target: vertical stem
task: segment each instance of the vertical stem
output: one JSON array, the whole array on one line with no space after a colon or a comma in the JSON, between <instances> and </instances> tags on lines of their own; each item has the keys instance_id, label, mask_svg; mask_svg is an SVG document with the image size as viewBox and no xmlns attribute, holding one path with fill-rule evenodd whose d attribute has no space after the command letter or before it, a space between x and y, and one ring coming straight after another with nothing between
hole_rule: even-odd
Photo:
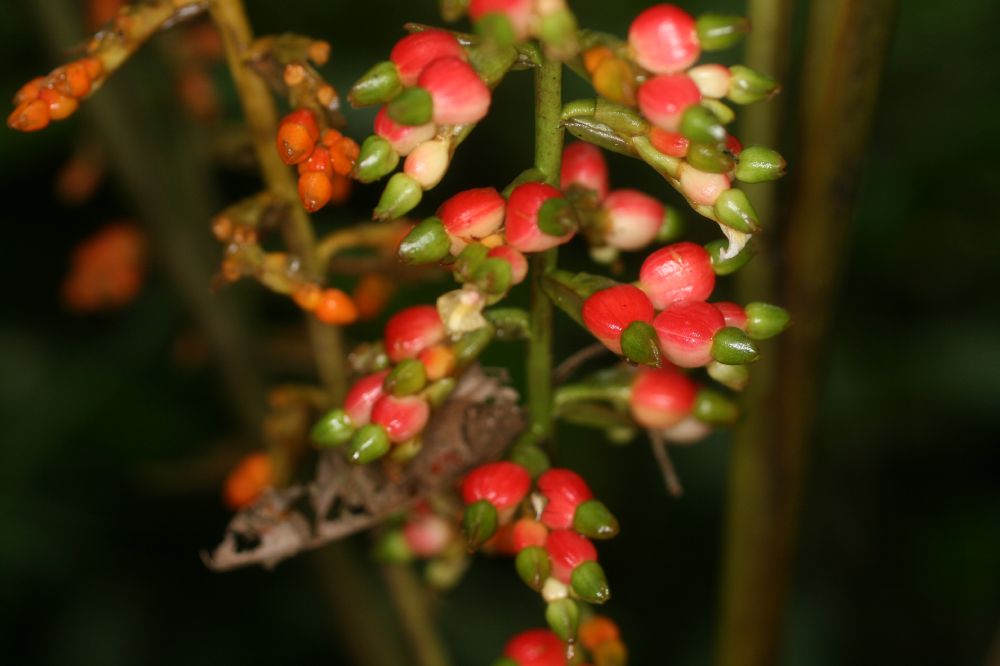
<instances>
[{"instance_id":1,"label":"vertical stem","mask_svg":"<svg viewBox=\"0 0 1000 666\"><path fill-rule=\"evenodd\" d=\"M527 357L527 392L530 417L530 431L537 441L549 441L550 450L554 448L551 438L553 430L553 380L552 376L553 354L553 306L542 288L542 277L557 265L557 248L532 256L530 265L531 303L531 334ZM542 62L535 74L535 167L545 175L545 182L558 187L564 131L560 125L562 98L562 64L543 56Z\"/></svg>"},{"instance_id":2,"label":"vertical stem","mask_svg":"<svg viewBox=\"0 0 1000 666\"><path fill-rule=\"evenodd\" d=\"M770 348L771 361L756 370L747 408L748 416L733 448L728 505L722 618L719 659L720 666L765 666L778 662L784 603L790 579L805 472L806 453L816 411L825 342L837 285L842 251L868 141L896 7L896 0L834 0L812 4L800 105L801 116L799 149L792 177L796 184L783 233L776 239L785 267L779 292L774 275L751 276L749 287L764 290L749 297L768 297L771 291L791 312L797 323ZM758 4L780 11L779 3L760 0Z\"/></svg>"},{"instance_id":3,"label":"vertical stem","mask_svg":"<svg viewBox=\"0 0 1000 666\"><path fill-rule=\"evenodd\" d=\"M391 598L402 621L403 632L413 651L412 656L413 661L420 666L448 666L450 661L439 634L433 628L431 621L432 615L428 606L426 593L410 565L404 564L389 564L382 567L382 574L387 586L391 592Z\"/></svg>"}]
</instances>

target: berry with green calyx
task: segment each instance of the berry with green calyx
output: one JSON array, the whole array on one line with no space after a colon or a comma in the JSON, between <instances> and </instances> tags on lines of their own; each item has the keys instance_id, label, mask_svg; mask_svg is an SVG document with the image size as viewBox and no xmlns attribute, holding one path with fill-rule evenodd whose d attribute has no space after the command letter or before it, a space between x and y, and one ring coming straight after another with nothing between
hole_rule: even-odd
<instances>
[{"instance_id":1,"label":"berry with green calyx","mask_svg":"<svg viewBox=\"0 0 1000 666\"><path fill-rule=\"evenodd\" d=\"M747 334L751 337L758 340L769 338L779 334L787 328L791 321L789 313L783 308L765 303L755 302L748 304L745 309L747 318L746 327Z\"/></svg>"},{"instance_id":2,"label":"berry with green calyx","mask_svg":"<svg viewBox=\"0 0 1000 666\"><path fill-rule=\"evenodd\" d=\"M408 88L397 95L386 105L387 116L395 122L407 126L420 126L431 122L433 117L433 101L429 91L419 87Z\"/></svg>"},{"instance_id":3,"label":"berry with green calyx","mask_svg":"<svg viewBox=\"0 0 1000 666\"><path fill-rule=\"evenodd\" d=\"M387 140L377 135L370 135L362 144L359 156L354 169L354 177L359 181L365 183L373 182L392 172L398 164L399 156Z\"/></svg>"},{"instance_id":4,"label":"berry with green calyx","mask_svg":"<svg viewBox=\"0 0 1000 666\"><path fill-rule=\"evenodd\" d=\"M696 21L696 30L701 48L706 51L724 50L736 45L750 31L750 22L746 17L735 15L729 15L714 13L706 13L699 16Z\"/></svg>"},{"instance_id":5,"label":"berry with green calyx","mask_svg":"<svg viewBox=\"0 0 1000 666\"><path fill-rule=\"evenodd\" d=\"M383 103L392 99L402 91L402 87L396 67L391 61L384 61L375 65L364 74L352 87L348 95L349 102L355 107L366 106Z\"/></svg>"},{"instance_id":6,"label":"berry with green calyx","mask_svg":"<svg viewBox=\"0 0 1000 666\"><path fill-rule=\"evenodd\" d=\"M680 242L663 247L649 255L642 264L639 275L639 286L649 297L655 309L663 309L676 302L689 300L702 301L710 297L715 285L715 274L712 269L711 258L705 248L690 242Z\"/></svg>"},{"instance_id":7,"label":"berry with green calyx","mask_svg":"<svg viewBox=\"0 0 1000 666\"><path fill-rule=\"evenodd\" d=\"M416 395L397 396L393 395L384 395L374 404L371 417L372 422L383 426L391 442L396 444L400 444L408 441L419 435L424 430L430 415L430 406L424 398Z\"/></svg>"},{"instance_id":8,"label":"berry with green calyx","mask_svg":"<svg viewBox=\"0 0 1000 666\"><path fill-rule=\"evenodd\" d=\"M621 344L622 354L630 361L637 364L652 367L659 367L662 362L660 349L656 332L650 323L643 321L634 321L626 327L621 336Z\"/></svg>"},{"instance_id":9,"label":"berry with green calyx","mask_svg":"<svg viewBox=\"0 0 1000 666\"><path fill-rule=\"evenodd\" d=\"M415 226L400 243L398 254L401 260L405 263L413 265L421 265L439 262L448 256L452 242L441 220L436 217L429 217Z\"/></svg>"},{"instance_id":10,"label":"berry with green calyx","mask_svg":"<svg viewBox=\"0 0 1000 666\"><path fill-rule=\"evenodd\" d=\"M349 441L355 432L355 428L343 408L337 408L326 413L315 423L310 433L311 438L318 446L337 446L345 444Z\"/></svg>"},{"instance_id":11,"label":"berry with green calyx","mask_svg":"<svg viewBox=\"0 0 1000 666\"><path fill-rule=\"evenodd\" d=\"M498 517L496 508L486 499L476 501L466 506L463 518L463 530L466 536L469 551L477 549L495 534L498 526Z\"/></svg>"},{"instance_id":12,"label":"berry with green calyx","mask_svg":"<svg viewBox=\"0 0 1000 666\"><path fill-rule=\"evenodd\" d=\"M348 455L348 460L352 463L361 465L368 464L386 455L390 449L390 441L385 429L380 425L372 423L363 426L357 430L349 442Z\"/></svg>"},{"instance_id":13,"label":"berry with green calyx","mask_svg":"<svg viewBox=\"0 0 1000 666\"><path fill-rule=\"evenodd\" d=\"M564 641L570 641L575 639L579 625L580 613L578 605L574 600L567 598L553 600L547 604L545 615L548 625L557 636Z\"/></svg>"},{"instance_id":14,"label":"berry with green calyx","mask_svg":"<svg viewBox=\"0 0 1000 666\"><path fill-rule=\"evenodd\" d=\"M482 292L492 295L503 295L509 290L513 283L512 269L510 264L503 259L486 257L473 273L473 282Z\"/></svg>"},{"instance_id":15,"label":"berry with green calyx","mask_svg":"<svg viewBox=\"0 0 1000 666\"><path fill-rule=\"evenodd\" d=\"M694 104L684 110L679 123L679 131L685 138L692 142L708 144L723 142L726 137L726 130L723 124L715 113L704 105Z\"/></svg>"},{"instance_id":16,"label":"berry with green calyx","mask_svg":"<svg viewBox=\"0 0 1000 666\"><path fill-rule=\"evenodd\" d=\"M418 181L403 173L396 173L389 180L374 211L374 217L379 220L393 220L401 217L412 210L419 204L422 197L423 190Z\"/></svg>"},{"instance_id":17,"label":"berry with green calyx","mask_svg":"<svg viewBox=\"0 0 1000 666\"><path fill-rule=\"evenodd\" d=\"M540 230L549 235L559 237L576 230L579 224L574 208L566 198L552 198L543 202L538 211L538 226Z\"/></svg>"},{"instance_id":18,"label":"berry with green calyx","mask_svg":"<svg viewBox=\"0 0 1000 666\"><path fill-rule=\"evenodd\" d=\"M692 142L689 147L686 159L695 168L708 173L727 173L732 170L735 163L725 150L719 147L720 144L707 144Z\"/></svg>"},{"instance_id":19,"label":"berry with green calyx","mask_svg":"<svg viewBox=\"0 0 1000 666\"><path fill-rule=\"evenodd\" d=\"M653 323L658 335L661 349L667 360L680 367L690 368L704 366L712 360L713 343L717 333L725 327L724 316L712 305L702 301L682 301L671 305L657 316Z\"/></svg>"},{"instance_id":20,"label":"berry with green calyx","mask_svg":"<svg viewBox=\"0 0 1000 666\"><path fill-rule=\"evenodd\" d=\"M699 140L688 136L684 129L684 118L694 109L700 108L701 94L693 80L685 74L671 74L651 77L638 88L637 99L640 111L647 120L657 127L671 132L679 130L692 140Z\"/></svg>"},{"instance_id":21,"label":"berry with green calyx","mask_svg":"<svg viewBox=\"0 0 1000 666\"><path fill-rule=\"evenodd\" d=\"M618 285L594 293L584 300L581 312L584 325L601 343L617 354L621 354L623 350L621 340L624 330L635 322L651 323L655 314L650 298L640 289L632 285Z\"/></svg>"},{"instance_id":22,"label":"berry with green calyx","mask_svg":"<svg viewBox=\"0 0 1000 666\"><path fill-rule=\"evenodd\" d=\"M738 328L730 326L725 326L718 331L712 339L711 352L712 358L716 361L730 365L742 365L756 361L759 357L759 351L749 335Z\"/></svg>"},{"instance_id":23,"label":"berry with green calyx","mask_svg":"<svg viewBox=\"0 0 1000 666\"><path fill-rule=\"evenodd\" d=\"M571 576L570 586L574 594L581 599L592 604L602 604L610 600L610 591L603 568L595 561L587 561L575 568Z\"/></svg>"},{"instance_id":24,"label":"berry with green calyx","mask_svg":"<svg viewBox=\"0 0 1000 666\"><path fill-rule=\"evenodd\" d=\"M519 576L529 588L539 592L551 574L551 564L546 550L541 546L529 546L520 550L515 559L515 567Z\"/></svg>"},{"instance_id":25,"label":"berry with green calyx","mask_svg":"<svg viewBox=\"0 0 1000 666\"><path fill-rule=\"evenodd\" d=\"M545 548L549 555L553 567L552 575L559 581L570 586L576 596L591 603L603 603L610 598L610 592L603 571L596 561L597 553L592 543L585 537L571 530L552 530L546 541Z\"/></svg>"},{"instance_id":26,"label":"berry with green calyx","mask_svg":"<svg viewBox=\"0 0 1000 666\"><path fill-rule=\"evenodd\" d=\"M775 79L742 65L736 65L730 68L731 76L727 98L738 104L749 104L770 98L780 91L780 86Z\"/></svg>"},{"instance_id":27,"label":"berry with green calyx","mask_svg":"<svg viewBox=\"0 0 1000 666\"><path fill-rule=\"evenodd\" d=\"M390 372L385 381L385 389L391 394L397 396L411 395L422 390L426 384L427 377L424 364L416 359L403 359Z\"/></svg>"},{"instance_id":28,"label":"berry with green calyx","mask_svg":"<svg viewBox=\"0 0 1000 666\"><path fill-rule=\"evenodd\" d=\"M461 491L466 507L464 523L470 548L475 549L491 537L500 522L504 522L510 518L517 506L525 497L530 489L531 479L527 471L521 466L511 462L501 461L479 466L467 474L461 486Z\"/></svg>"},{"instance_id":29,"label":"berry with green calyx","mask_svg":"<svg viewBox=\"0 0 1000 666\"><path fill-rule=\"evenodd\" d=\"M549 529L573 529L591 538L605 539L614 537L619 531L618 521L602 503L594 499L591 491L585 481L576 473L568 469L554 468L547 471L538 478L537 483L538 490L547 501L540 519Z\"/></svg>"},{"instance_id":30,"label":"berry with green calyx","mask_svg":"<svg viewBox=\"0 0 1000 666\"><path fill-rule=\"evenodd\" d=\"M749 183L756 183L767 182L778 179L784 175L787 164L783 157L776 151L760 146L748 146L739 153L734 175L738 180Z\"/></svg>"},{"instance_id":31,"label":"berry with green calyx","mask_svg":"<svg viewBox=\"0 0 1000 666\"><path fill-rule=\"evenodd\" d=\"M453 34L447 31L433 28L411 33L397 41L390 54L390 59L396 67L400 81L404 87L408 87L416 85L422 73L434 62L442 58L456 58L460 60L466 60L466 52Z\"/></svg>"},{"instance_id":32,"label":"berry with green calyx","mask_svg":"<svg viewBox=\"0 0 1000 666\"><path fill-rule=\"evenodd\" d=\"M731 188L720 194L713 208L720 222L742 233L754 233L760 230L759 218L745 192L737 188Z\"/></svg>"}]
</instances>

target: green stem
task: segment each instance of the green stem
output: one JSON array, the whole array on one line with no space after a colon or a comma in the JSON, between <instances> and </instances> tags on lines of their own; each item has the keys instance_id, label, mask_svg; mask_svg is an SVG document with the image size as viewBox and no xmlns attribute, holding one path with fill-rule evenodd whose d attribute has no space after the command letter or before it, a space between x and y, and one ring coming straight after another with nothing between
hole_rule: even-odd
<instances>
[{"instance_id":1,"label":"green stem","mask_svg":"<svg viewBox=\"0 0 1000 666\"><path fill-rule=\"evenodd\" d=\"M551 439L553 431L553 307L543 288L542 281L544 274L554 269L557 262L557 249L552 249L532 257L530 265L531 305L531 338L529 342L527 358L527 394L530 417L530 431L537 441L549 441L550 448L555 449ZM545 175L545 182L558 187L563 138L560 120L562 101L562 64L544 57L535 75L535 167Z\"/></svg>"},{"instance_id":2,"label":"green stem","mask_svg":"<svg viewBox=\"0 0 1000 666\"><path fill-rule=\"evenodd\" d=\"M433 628L433 617L428 606L426 593L418 577L409 565L388 564L382 567L382 574L403 624L402 629L413 650L412 656L413 662L419 666L448 666L450 661L439 635Z\"/></svg>"}]
</instances>

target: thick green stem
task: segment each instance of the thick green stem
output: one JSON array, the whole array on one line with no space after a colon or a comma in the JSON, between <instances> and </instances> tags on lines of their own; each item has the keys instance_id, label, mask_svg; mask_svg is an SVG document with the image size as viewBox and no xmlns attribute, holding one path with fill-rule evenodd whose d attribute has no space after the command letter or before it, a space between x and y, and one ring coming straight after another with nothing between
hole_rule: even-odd
<instances>
[{"instance_id":1,"label":"thick green stem","mask_svg":"<svg viewBox=\"0 0 1000 666\"><path fill-rule=\"evenodd\" d=\"M775 300L790 309L797 325L763 350L763 362L754 368L745 420L733 446L728 504L719 660L720 666L765 666L778 662L785 601L791 573L805 471L806 451L811 437L824 355L824 345L836 292L843 245L869 136L896 6L895 0L835 0L812 4L806 61L801 88L801 134L793 177L796 184L782 233L773 237L772 247L782 249L785 271L779 276L768 270L748 273L742 286L747 298ZM764 49L774 61L749 63L758 69L780 71L788 37ZM776 116L752 127L757 139L776 136L780 121ZM788 13L789 5L782 1L756 0L756 12ZM768 207L777 218L774 199L764 200L761 213ZM779 263L765 255L760 263ZM787 25L787 15L773 23Z\"/></svg>"},{"instance_id":2,"label":"thick green stem","mask_svg":"<svg viewBox=\"0 0 1000 666\"><path fill-rule=\"evenodd\" d=\"M553 429L553 307L542 286L542 278L545 273L554 269L557 261L557 250L553 248L532 257L530 265L531 303L531 335L527 357L527 392L530 417L530 431L537 441L551 441ZM545 175L545 182L558 187L563 139L560 117L562 104L562 64L544 57L535 75L535 167Z\"/></svg>"}]
</instances>

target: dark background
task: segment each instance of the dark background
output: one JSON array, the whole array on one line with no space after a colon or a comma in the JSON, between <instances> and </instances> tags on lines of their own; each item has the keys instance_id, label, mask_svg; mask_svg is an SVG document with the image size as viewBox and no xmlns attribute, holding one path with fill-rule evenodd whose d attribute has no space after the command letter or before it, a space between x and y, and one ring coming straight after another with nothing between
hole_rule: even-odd
<instances>
[{"instance_id":1,"label":"dark background","mask_svg":"<svg viewBox=\"0 0 1000 666\"><path fill-rule=\"evenodd\" d=\"M992 0L906 0L902 5L855 216L842 222L851 228L843 279L827 352L797 565L783 648L786 664L985 664L1000 621L1000 308L997 286L1000 237L994 164L1000 149L999 4ZM113 176L85 206L67 208L53 194L53 175L92 125L80 114L35 136L0 131L0 181L4 191L0 336L0 661L17 664L348 663L338 639L326 553L295 559L270 574L257 569L216 576L202 566L197 552L215 544L228 517L218 491L228 465L256 442L242 432L210 359L199 360L199 332L160 254L137 301L113 314L78 316L61 306L58 292L74 245L110 220L138 214ZM730 437L724 433L674 455L688 493L680 500L668 500L646 444L610 447L598 434L565 429L561 462L580 469L623 522L622 536L600 549L615 595L606 611L620 622L635 664L704 664L711 659L718 591L722 513ZM332 41L335 54L324 71L341 90L389 49L404 20L436 22L434 3L251 1L248 5L257 32L304 31ZM513 632L542 622L541 605L502 562L479 559L460 586L440 599L440 625L457 664L487 664ZM424 207L465 185L503 184L530 163L530 76L520 73L501 85L492 115L459 152L453 170ZM108 84L106 93L129 98L128 115L150 137L162 142L191 129L172 97L165 59L171 45L160 38ZM42 13L54 3L5 0L0 6L1 94L9 97L21 83L57 64L57 52L73 46L43 29ZM294 309L249 282L212 296L238 312L258 343L268 333L297 325ZM582 23L622 34L644 2L574 2ZM676 205L681 201L640 164L612 158L614 183L645 188ZM211 174L212 207L253 190L250 178L224 169ZM379 189L362 189L350 207L318 215L321 229L364 216ZM219 256L205 219L175 219L211 260ZM561 318L558 350L563 356L587 341ZM350 133L360 140L370 125L371 112L350 112ZM267 365L257 346L246 360L275 380L290 373ZM430 299L444 283L398 295L395 305ZM489 360L519 368L519 348L491 350ZM215 72L231 118L237 111L224 69ZM693 13L708 7L742 11L743 2L686 2ZM146 164L171 189L178 165ZM364 583L384 608L383 586L372 569ZM355 341L376 334L375 325L350 330ZM688 214L691 228L708 239L710 231ZM350 547L363 557L370 543L360 537ZM385 641L399 640L386 623Z\"/></svg>"}]
</instances>

